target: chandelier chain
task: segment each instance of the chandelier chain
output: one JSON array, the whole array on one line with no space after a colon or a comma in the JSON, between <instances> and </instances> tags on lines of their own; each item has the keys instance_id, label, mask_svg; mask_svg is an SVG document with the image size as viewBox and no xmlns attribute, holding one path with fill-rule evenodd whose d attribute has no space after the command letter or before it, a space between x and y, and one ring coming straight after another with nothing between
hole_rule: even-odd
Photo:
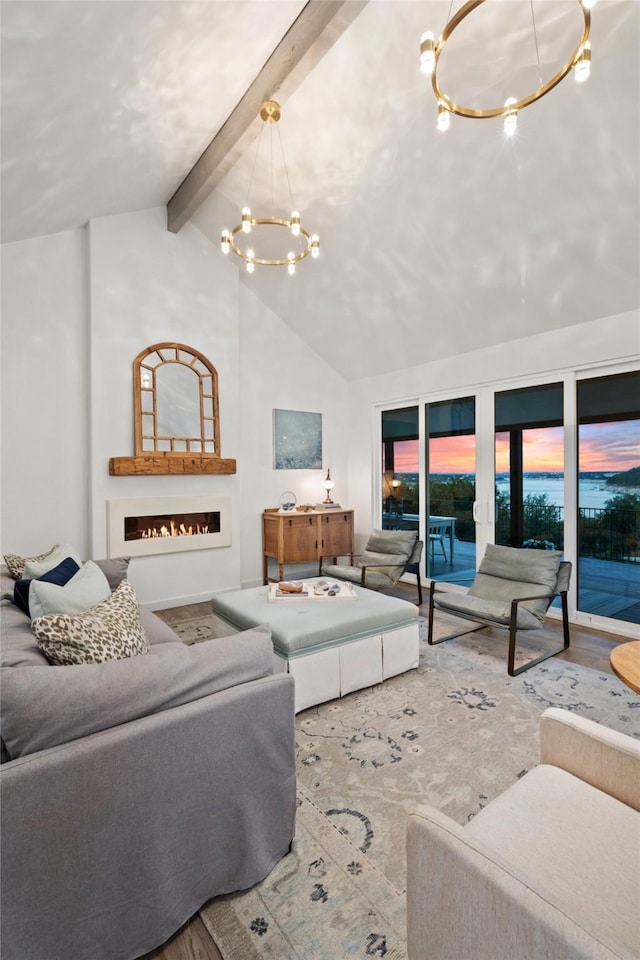
<instances>
[{"instance_id":1,"label":"chandelier chain","mask_svg":"<svg viewBox=\"0 0 640 960\"><path fill-rule=\"evenodd\" d=\"M539 52L537 32L534 10L533 4L533 0L530 0L531 13L536 54L539 77L539 83L541 87L543 83L541 68Z\"/></svg>"},{"instance_id":2,"label":"chandelier chain","mask_svg":"<svg viewBox=\"0 0 640 960\"><path fill-rule=\"evenodd\" d=\"M291 209L291 210L295 210L295 206L289 175L288 168L284 151L281 134L278 128L278 135L280 146L283 163L288 187Z\"/></svg>"},{"instance_id":3,"label":"chandelier chain","mask_svg":"<svg viewBox=\"0 0 640 960\"><path fill-rule=\"evenodd\" d=\"M264 124L261 124L260 130L250 176L246 197L245 205L250 207L250 202L251 190L253 182L256 165L260 148L262 136L264 129Z\"/></svg>"},{"instance_id":4,"label":"chandelier chain","mask_svg":"<svg viewBox=\"0 0 640 960\"><path fill-rule=\"evenodd\" d=\"M273 124L270 130L270 163L271 193L271 204L272 216L275 216L275 203L274 180L273 157Z\"/></svg>"}]
</instances>

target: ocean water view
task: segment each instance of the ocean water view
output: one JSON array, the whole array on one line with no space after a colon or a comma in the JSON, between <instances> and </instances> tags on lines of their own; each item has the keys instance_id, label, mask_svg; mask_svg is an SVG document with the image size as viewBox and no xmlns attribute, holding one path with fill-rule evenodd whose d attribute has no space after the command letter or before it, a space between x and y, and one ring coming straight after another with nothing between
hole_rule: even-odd
<instances>
[{"instance_id":1,"label":"ocean water view","mask_svg":"<svg viewBox=\"0 0 640 960\"><path fill-rule=\"evenodd\" d=\"M602 509L607 501L619 494L634 494L640 497L640 488L607 485L605 480L613 474L608 473L596 478L580 478L578 486L579 500L579 506L583 508L593 508ZM556 476L548 475L539 476L525 473L523 477L523 488L524 496L545 494L551 505L564 506L564 479L562 473ZM504 476L496 479L497 489L501 492L509 493L509 482L508 477Z\"/></svg>"},{"instance_id":2,"label":"ocean water view","mask_svg":"<svg viewBox=\"0 0 640 960\"><path fill-rule=\"evenodd\" d=\"M608 485L607 480L614 476L613 472L591 473L579 478L579 507L602 509L607 501L618 495L631 494L640 497L640 487ZM546 495L550 505L564 506L564 474L525 472L523 476L523 484L524 496L533 495ZM408 489L417 489L418 481L418 473L398 473L397 477L402 480ZM444 474L433 473L430 478L435 481L446 481L458 478L474 479L472 475L465 473L458 474L448 473ZM509 495L509 478L507 473L496 474L496 487L499 492Z\"/></svg>"}]
</instances>

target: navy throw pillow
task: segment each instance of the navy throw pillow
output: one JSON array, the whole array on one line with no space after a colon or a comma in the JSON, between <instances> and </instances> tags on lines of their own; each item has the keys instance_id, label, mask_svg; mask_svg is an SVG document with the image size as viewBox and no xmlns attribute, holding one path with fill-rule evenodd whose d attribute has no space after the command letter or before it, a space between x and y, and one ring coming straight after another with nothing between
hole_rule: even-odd
<instances>
[{"instance_id":1,"label":"navy throw pillow","mask_svg":"<svg viewBox=\"0 0 640 960\"><path fill-rule=\"evenodd\" d=\"M70 557L68 557L57 566L36 579L62 586L63 586L78 572L80 568L77 562ZM16 580L14 587L14 602L23 613L30 617L28 598L31 579L23 579Z\"/></svg>"}]
</instances>

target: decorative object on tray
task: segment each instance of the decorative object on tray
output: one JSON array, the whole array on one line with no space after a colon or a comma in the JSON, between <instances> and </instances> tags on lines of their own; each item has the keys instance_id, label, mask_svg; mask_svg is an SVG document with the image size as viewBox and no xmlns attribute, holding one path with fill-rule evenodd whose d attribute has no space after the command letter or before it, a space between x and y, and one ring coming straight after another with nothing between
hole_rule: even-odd
<instances>
[{"instance_id":1,"label":"decorative object on tray","mask_svg":"<svg viewBox=\"0 0 640 960\"><path fill-rule=\"evenodd\" d=\"M322 415L318 413L289 410L273 409L274 469L322 469Z\"/></svg>"},{"instance_id":2,"label":"decorative object on tray","mask_svg":"<svg viewBox=\"0 0 640 960\"><path fill-rule=\"evenodd\" d=\"M353 599L357 599L357 595L351 583L320 577L307 580L283 581L268 584L268 601L294 600Z\"/></svg>"},{"instance_id":3,"label":"decorative object on tray","mask_svg":"<svg viewBox=\"0 0 640 960\"><path fill-rule=\"evenodd\" d=\"M303 586L302 582L296 582L280 581L277 586L278 593L301 594L303 590Z\"/></svg>"},{"instance_id":4,"label":"decorative object on tray","mask_svg":"<svg viewBox=\"0 0 640 960\"><path fill-rule=\"evenodd\" d=\"M280 495L279 502L279 513L292 513L296 512L296 507L297 499L295 494L291 491L285 491Z\"/></svg>"},{"instance_id":5,"label":"decorative object on tray","mask_svg":"<svg viewBox=\"0 0 640 960\"><path fill-rule=\"evenodd\" d=\"M312 512L315 508L313 504L302 504L297 506L297 511L304 513Z\"/></svg>"}]
</instances>

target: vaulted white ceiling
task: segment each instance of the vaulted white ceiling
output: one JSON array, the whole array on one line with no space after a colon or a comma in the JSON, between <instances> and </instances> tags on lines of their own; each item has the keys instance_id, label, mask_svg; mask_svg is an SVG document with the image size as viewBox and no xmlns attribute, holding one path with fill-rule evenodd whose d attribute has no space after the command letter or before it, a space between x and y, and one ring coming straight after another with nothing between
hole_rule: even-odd
<instances>
[{"instance_id":1,"label":"vaulted white ceiling","mask_svg":"<svg viewBox=\"0 0 640 960\"><path fill-rule=\"evenodd\" d=\"M500 121L454 119L446 135L435 130L435 106L429 83L418 70L418 46L422 30L442 31L451 5L447 0L371 0L298 87L284 98L280 127L292 191L305 227L321 236L321 258L301 262L294 278L279 268L261 267L241 281L348 379L369 376L563 326L637 309L640 304L639 78L640 5L634 0L600 0L592 12L592 77L580 86L569 76L556 89L521 113L516 138L505 141ZM179 0L2 0L2 202L4 242L75 227L95 216L166 204L304 5L296 0L207 0L198 3ZM466 26L443 66L443 78L461 99L480 91L484 104L498 105L539 85L529 0L489 0L471 16L484 34L480 45ZM260 121L256 119L233 166L191 219L218 246L221 228L236 223L235 211L246 202ZM576 0L534 0L541 69L547 77L576 42L581 18ZM265 163L258 164L253 180L257 202L264 193ZM506 57L509 36L519 41L517 60ZM506 75L519 85L517 91L501 82ZM288 190L282 185L284 211L288 212Z\"/></svg>"}]
</instances>

